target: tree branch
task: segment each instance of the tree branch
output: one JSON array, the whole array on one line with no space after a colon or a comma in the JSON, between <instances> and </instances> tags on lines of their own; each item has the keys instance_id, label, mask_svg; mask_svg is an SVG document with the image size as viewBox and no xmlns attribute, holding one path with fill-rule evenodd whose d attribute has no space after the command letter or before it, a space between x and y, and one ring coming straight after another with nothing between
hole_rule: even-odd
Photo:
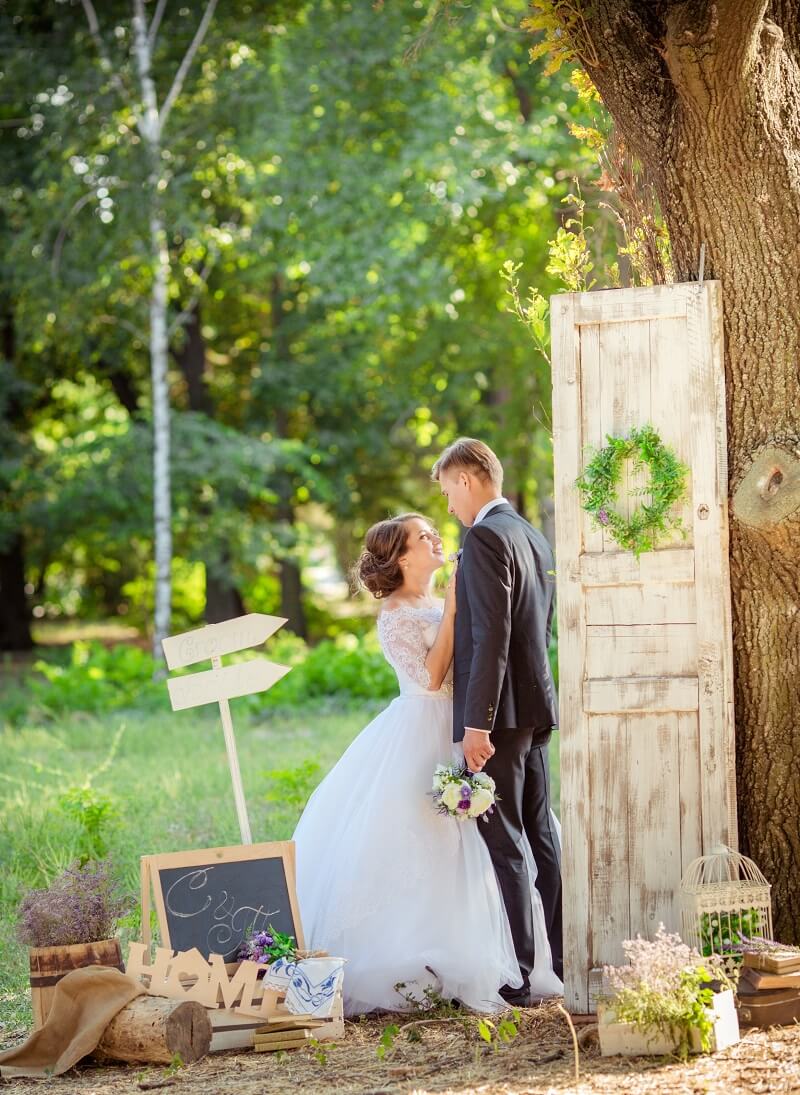
<instances>
[{"instance_id":1,"label":"tree branch","mask_svg":"<svg viewBox=\"0 0 800 1095\"><path fill-rule=\"evenodd\" d=\"M155 84L152 75L152 56L148 41L146 20L143 0L134 0L133 32L136 61L145 113L140 126L140 130L147 143L154 158L153 168L159 171L160 137L161 129Z\"/></svg>"},{"instance_id":2,"label":"tree branch","mask_svg":"<svg viewBox=\"0 0 800 1095\"><path fill-rule=\"evenodd\" d=\"M196 53L204 38L214 13L218 0L209 0L205 11L194 37L178 69L172 85L162 106L159 116L159 126L162 131L173 106L182 89L183 84Z\"/></svg>"},{"instance_id":3,"label":"tree branch","mask_svg":"<svg viewBox=\"0 0 800 1095\"><path fill-rule=\"evenodd\" d=\"M100 60L101 69L118 93L123 103L134 115L138 128L141 124L141 117L136 105L132 99L119 74L114 68L106 50L95 9L92 0L81 0L82 5L87 19L91 36L94 41Z\"/></svg>"},{"instance_id":4,"label":"tree branch","mask_svg":"<svg viewBox=\"0 0 800 1095\"><path fill-rule=\"evenodd\" d=\"M198 281L188 303L178 315L168 329L168 338L171 339L178 329L184 325L193 313L201 297L207 286L209 276L219 256L219 248L210 248L204 265L198 276Z\"/></svg>"},{"instance_id":5,"label":"tree branch","mask_svg":"<svg viewBox=\"0 0 800 1095\"><path fill-rule=\"evenodd\" d=\"M95 191L89 191L76 201L68 213L60 228L54 243L51 264L51 272L54 279L58 275L63 247L66 238L69 225L74 218L86 204L96 198Z\"/></svg>"},{"instance_id":6,"label":"tree branch","mask_svg":"<svg viewBox=\"0 0 800 1095\"><path fill-rule=\"evenodd\" d=\"M755 65L758 56L761 30L769 0L717 0L715 21L720 45L720 74L732 74L737 79L748 74Z\"/></svg>"},{"instance_id":7,"label":"tree branch","mask_svg":"<svg viewBox=\"0 0 800 1095\"><path fill-rule=\"evenodd\" d=\"M147 40L148 46L151 52L153 51L159 28L166 5L167 0L158 0L157 6L152 19L150 25L147 35Z\"/></svg>"}]
</instances>

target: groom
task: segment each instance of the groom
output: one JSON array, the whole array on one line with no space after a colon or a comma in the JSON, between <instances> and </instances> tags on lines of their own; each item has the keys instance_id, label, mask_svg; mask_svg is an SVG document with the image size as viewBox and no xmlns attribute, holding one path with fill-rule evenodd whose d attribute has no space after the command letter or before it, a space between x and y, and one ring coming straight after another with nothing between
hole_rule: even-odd
<instances>
[{"instance_id":1,"label":"groom","mask_svg":"<svg viewBox=\"0 0 800 1095\"><path fill-rule=\"evenodd\" d=\"M467 528L457 576L454 663L454 741L463 741L465 760L472 771L484 770L495 780L499 802L488 823L478 826L488 846L504 900L523 980L522 989L502 988L501 993L510 1004L525 1006L530 1002L530 976L534 963L533 917L528 873L520 844L523 832L529 841L538 870L536 885L542 900L554 972L563 979L560 848L551 820L548 757L548 743L557 718L557 701L548 658L554 591L554 562L547 539L518 514L502 495L503 468L493 451L481 441L461 437L444 451L431 471L448 501L448 509Z\"/></svg>"}]
</instances>

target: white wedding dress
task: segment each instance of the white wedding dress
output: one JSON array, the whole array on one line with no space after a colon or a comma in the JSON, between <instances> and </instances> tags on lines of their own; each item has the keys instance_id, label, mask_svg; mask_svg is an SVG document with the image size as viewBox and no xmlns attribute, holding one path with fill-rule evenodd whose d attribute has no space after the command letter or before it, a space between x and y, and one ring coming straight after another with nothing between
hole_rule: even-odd
<instances>
[{"instance_id":1,"label":"white wedding dress","mask_svg":"<svg viewBox=\"0 0 800 1095\"><path fill-rule=\"evenodd\" d=\"M346 1014L408 1008L407 995L420 1000L426 986L477 1011L494 1011L506 1006L497 992L502 985L522 985L507 918L488 851L474 819L462 822L437 814L429 796L435 765L464 759L461 747L452 743L452 686L449 677L438 691L429 691L425 659L441 622L442 607L424 608L403 605L381 612L377 632L384 654L397 673L401 694L360 733L311 797L295 831L298 899L307 947L345 958L344 1003ZM532 885L537 963L530 980L533 995L561 993L562 985L552 970L539 894Z\"/></svg>"}]
</instances>

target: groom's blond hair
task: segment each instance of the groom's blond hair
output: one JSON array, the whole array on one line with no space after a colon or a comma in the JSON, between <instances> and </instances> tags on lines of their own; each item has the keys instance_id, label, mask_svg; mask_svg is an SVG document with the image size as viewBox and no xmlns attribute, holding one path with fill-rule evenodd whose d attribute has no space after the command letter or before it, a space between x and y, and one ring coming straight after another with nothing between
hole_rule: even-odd
<instances>
[{"instance_id":1,"label":"groom's blond hair","mask_svg":"<svg viewBox=\"0 0 800 1095\"><path fill-rule=\"evenodd\" d=\"M456 469L463 469L474 474L484 483L491 482L498 490L502 488L503 478L503 467L495 453L483 442L476 439L463 437L458 439L445 449L432 467L432 480L438 481L442 473Z\"/></svg>"}]
</instances>

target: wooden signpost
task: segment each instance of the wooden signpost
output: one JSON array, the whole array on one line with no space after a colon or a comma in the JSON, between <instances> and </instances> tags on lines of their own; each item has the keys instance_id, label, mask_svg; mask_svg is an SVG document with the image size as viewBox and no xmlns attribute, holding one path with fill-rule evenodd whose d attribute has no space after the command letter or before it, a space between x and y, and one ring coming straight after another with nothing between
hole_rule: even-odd
<instances>
[{"instance_id":1,"label":"wooden signpost","mask_svg":"<svg viewBox=\"0 0 800 1095\"><path fill-rule=\"evenodd\" d=\"M257 659L225 667L221 663L222 656L261 644L288 621L284 618L255 613L243 616L163 639L162 646L169 670L181 668L207 660L211 660L212 670L167 680L167 685L173 711L215 702L219 705L239 824L243 844L253 844L240 773L229 703L229 699L267 690L290 671L288 667Z\"/></svg>"}]
</instances>

